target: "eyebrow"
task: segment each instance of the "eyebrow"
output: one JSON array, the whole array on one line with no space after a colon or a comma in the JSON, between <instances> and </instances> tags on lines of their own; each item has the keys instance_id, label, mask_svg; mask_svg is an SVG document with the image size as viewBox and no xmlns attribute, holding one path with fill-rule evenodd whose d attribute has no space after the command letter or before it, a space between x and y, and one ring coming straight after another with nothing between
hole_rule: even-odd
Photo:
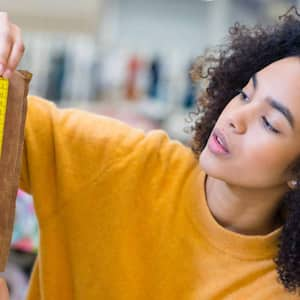
<instances>
[{"instance_id":1,"label":"eyebrow","mask_svg":"<svg viewBox=\"0 0 300 300\"><path fill-rule=\"evenodd\" d=\"M271 97L268 97L266 100L272 108L276 109L278 111L285 117L292 128L294 129L294 119L292 114L289 109L278 101ZM251 78L253 85L254 89L256 90L258 85L257 76L255 73Z\"/></svg>"}]
</instances>

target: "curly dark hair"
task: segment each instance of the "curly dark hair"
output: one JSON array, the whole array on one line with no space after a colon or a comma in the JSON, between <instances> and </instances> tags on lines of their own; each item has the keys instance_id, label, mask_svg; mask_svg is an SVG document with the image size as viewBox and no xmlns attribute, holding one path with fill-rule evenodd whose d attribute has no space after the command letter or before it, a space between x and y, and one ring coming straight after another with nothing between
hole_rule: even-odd
<instances>
[{"instance_id":1,"label":"curly dark hair","mask_svg":"<svg viewBox=\"0 0 300 300\"><path fill-rule=\"evenodd\" d=\"M273 62L280 59L293 56L300 57L300 16L296 7L293 6L273 24L268 26L256 25L252 27L243 25L237 22L229 28L229 35L223 44L199 57L191 70L191 75L194 80L207 83L206 87L202 90L197 101L196 112L189 112L190 120L193 114L196 118L189 128L193 135L191 148L197 159L198 159L207 142L211 132L220 114L231 99L236 96L248 81L252 75ZM300 190L290 190L284 195L281 203L286 212L282 231L278 243L278 256L274 258L278 275L278 282L283 284L288 292L299 292L300 288ZM300 158L297 158L289 167L290 173L300 179Z\"/></svg>"}]
</instances>

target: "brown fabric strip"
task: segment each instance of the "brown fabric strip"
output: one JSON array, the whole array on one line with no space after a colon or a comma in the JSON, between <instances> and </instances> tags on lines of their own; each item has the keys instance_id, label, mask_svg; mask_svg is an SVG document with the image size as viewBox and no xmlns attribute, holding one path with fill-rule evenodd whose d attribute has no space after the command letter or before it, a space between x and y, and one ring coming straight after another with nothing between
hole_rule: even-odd
<instances>
[{"instance_id":1,"label":"brown fabric strip","mask_svg":"<svg viewBox=\"0 0 300 300\"><path fill-rule=\"evenodd\" d=\"M8 98L3 140L2 153L0 161L0 272L4 272L9 253L14 222L16 199L18 187L21 165L21 161L24 139L24 132L27 108L27 97L29 88L29 84L32 77L31 72L20 70L14 72L12 76L9 80Z\"/></svg>"}]
</instances>

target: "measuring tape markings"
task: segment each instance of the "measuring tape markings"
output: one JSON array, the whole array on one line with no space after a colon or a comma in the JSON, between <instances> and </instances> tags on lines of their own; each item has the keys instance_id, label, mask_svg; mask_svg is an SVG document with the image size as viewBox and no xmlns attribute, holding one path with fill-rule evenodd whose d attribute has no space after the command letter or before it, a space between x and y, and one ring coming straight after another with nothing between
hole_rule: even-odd
<instances>
[{"instance_id":1,"label":"measuring tape markings","mask_svg":"<svg viewBox=\"0 0 300 300\"><path fill-rule=\"evenodd\" d=\"M1 159L3 143L4 133L5 120L7 107L8 90L9 86L9 82L8 80L1 77L0 78L0 157Z\"/></svg>"}]
</instances>

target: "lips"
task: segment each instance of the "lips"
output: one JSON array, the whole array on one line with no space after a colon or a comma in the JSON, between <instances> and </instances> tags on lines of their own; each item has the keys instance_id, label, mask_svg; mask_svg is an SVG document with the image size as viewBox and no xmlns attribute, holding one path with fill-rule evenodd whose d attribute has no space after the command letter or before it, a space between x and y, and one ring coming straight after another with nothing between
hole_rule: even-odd
<instances>
[{"instance_id":1,"label":"lips","mask_svg":"<svg viewBox=\"0 0 300 300\"><path fill-rule=\"evenodd\" d=\"M228 153L230 152L229 149L225 136L223 134L219 129L215 128L213 132L213 136L217 139L216 140L219 144L224 150L225 151Z\"/></svg>"}]
</instances>

